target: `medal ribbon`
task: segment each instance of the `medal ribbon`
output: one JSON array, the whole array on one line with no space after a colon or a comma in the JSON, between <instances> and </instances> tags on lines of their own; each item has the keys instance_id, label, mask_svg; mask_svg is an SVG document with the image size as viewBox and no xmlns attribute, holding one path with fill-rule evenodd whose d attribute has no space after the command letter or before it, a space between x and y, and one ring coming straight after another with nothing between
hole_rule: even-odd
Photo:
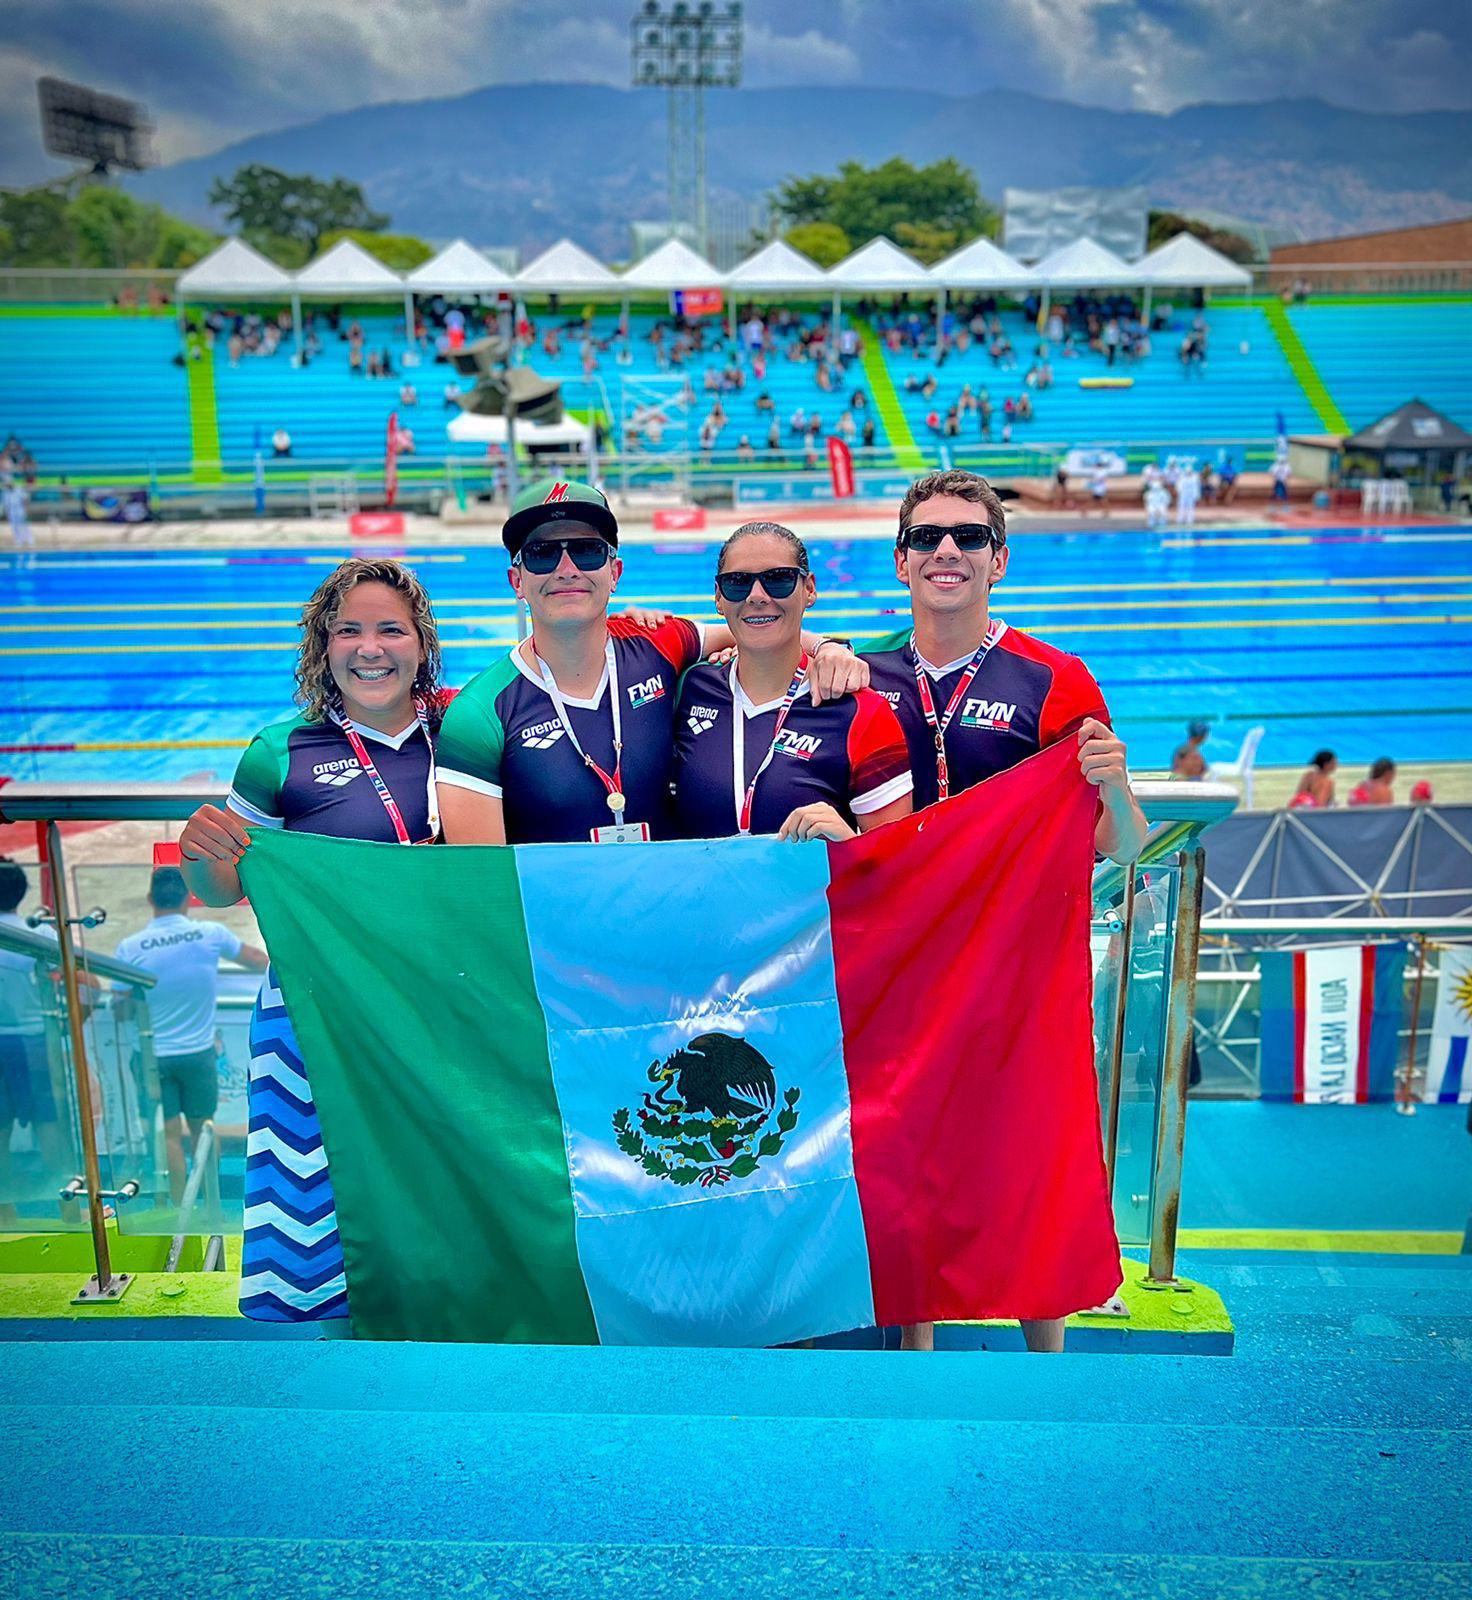
<instances>
[{"instance_id":1,"label":"medal ribbon","mask_svg":"<svg viewBox=\"0 0 1472 1600\"><path fill-rule=\"evenodd\" d=\"M344 734L360 767L368 777L393 826L397 842L403 845L413 844L399 807L386 783L378 771L360 735L349 718L335 710L330 714ZM429 764L427 786L427 805L429 832L426 842L432 842L439 834L439 825L433 744L424 699L416 697L414 703L416 716L429 750Z\"/></svg>"},{"instance_id":2,"label":"medal ribbon","mask_svg":"<svg viewBox=\"0 0 1472 1600\"><path fill-rule=\"evenodd\" d=\"M600 781L607 795L607 802L617 821L621 821L626 802L621 776L621 707L616 658L612 636L606 640L605 653L607 677L612 709L614 769L611 775L583 749L568 715L562 695L550 670L532 646L542 685L552 702L560 723L575 752Z\"/></svg>"},{"instance_id":3,"label":"medal ribbon","mask_svg":"<svg viewBox=\"0 0 1472 1600\"><path fill-rule=\"evenodd\" d=\"M745 719L738 697L737 663L733 660L730 670L730 683L732 699L733 788L738 799L737 806L738 830L744 836L749 834L754 799L757 783L774 758L789 713L805 683L809 664L809 656L804 652L779 708L771 742L763 760L741 795L742 782L745 774Z\"/></svg>"},{"instance_id":4,"label":"medal ribbon","mask_svg":"<svg viewBox=\"0 0 1472 1600\"><path fill-rule=\"evenodd\" d=\"M999 620L993 620L950 696L944 715L938 720L928 672L922 664L913 633L910 641L921 707L932 733L935 744L939 800L945 800L949 794L949 772L944 737L954 714L974 680L987 654L1002 634L1003 626Z\"/></svg>"}]
</instances>

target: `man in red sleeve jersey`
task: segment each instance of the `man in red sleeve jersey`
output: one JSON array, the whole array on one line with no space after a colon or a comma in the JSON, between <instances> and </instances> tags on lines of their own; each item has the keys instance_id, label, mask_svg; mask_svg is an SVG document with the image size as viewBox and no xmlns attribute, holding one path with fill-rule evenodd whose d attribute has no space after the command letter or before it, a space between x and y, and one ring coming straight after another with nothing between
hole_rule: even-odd
<instances>
[{"instance_id":1,"label":"man in red sleeve jersey","mask_svg":"<svg viewBox=\"0 0 1472 1600\"><path fill-rule=\"evenodd\" d=\"M986 479L953 469L930 474L914 482L901 505L895 557L897 578L909 590L913 625L863 653L871 668L871 687L890 701L904 729L912 761L916 810L1001 772L1065 737L1076 740L1081 772L1100 791L1101 809L1095 835L1095 850L1122 863L1136 859L1148 827L1130 786L1124 744L1111 730L1101 690L1081 661L990 616L989 596L1008 566L1005 508ZM1023 1321L1024 1337L1032 1350L1062 1350L1063 1321ZM923 1325L905 1332L907 1345L929 1348L929 1328Z\"/></svg>"},{"instance_id":2,"label":"man in red sleeve jersey","mask_svg":"<svg viewBox=\"0 0 1472 1600\"><path fill-rule=\"evenodd\" d=\"M609 842L668 836L676 692L680 675L707 651L731 645L730 631L668 616L654 624L606 615L621 570L616 517L601 492L586 484L546 479L521 493L503 530L513 590L528 603L532 636L467 684L449 706L436 745L439 802L447 843ZM869 672L843 645L805 639L813 654L812 699L832 699L866 683Z\"/></svg>"}]
</instances>

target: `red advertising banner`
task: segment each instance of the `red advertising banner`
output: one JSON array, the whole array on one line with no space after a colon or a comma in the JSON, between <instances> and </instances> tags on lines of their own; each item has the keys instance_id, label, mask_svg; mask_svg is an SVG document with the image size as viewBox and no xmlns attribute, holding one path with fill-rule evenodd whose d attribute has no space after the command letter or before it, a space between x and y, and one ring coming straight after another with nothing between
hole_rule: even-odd
<instances>
[{"instance_id":1,"label":"red advertising banner","mask_svg":"<svg viewBox=\"0 0 1472 1600\"><path fill-rule=\"evenodd\" d=\"M706 510L702 507L685 507L660 509L655 510L653 517L653 529L658 532L701 531L705 529L707 522Z\"/></svg>"},{"instance_id":2,"label":"red advertising banner","mask_svg":"<svg viewBox=\"0 0 1472 1600\"><path fill-rule=\"evenodd\" d=\"M675 314L690 318L702 316L720 316L724 310L723 292L718 288L675 290L673 297Z\"/></svg>"},{"instance_id":3,"label":"red advertising banner","mask_svg":"<svg viewBox=\"0 0 1472 1600\"><path fill-rule=\"evenodd\" d=\"M855 488L852 455L848 444L840 437L828 436L826 442L832 488L835 498L848 498L854 496Z\"/></svg>"},{"instance_id":4,"label":"red advertising banner","mask_svg":"<svg viewBox=\"0 0 1472 1600\"><path fill-rule=\"evenodd\" d=\"M357 512L349 517L350 533L354 540L401 539L405 531L405 520L402 512Z\"/></svg>"}]
</instances>

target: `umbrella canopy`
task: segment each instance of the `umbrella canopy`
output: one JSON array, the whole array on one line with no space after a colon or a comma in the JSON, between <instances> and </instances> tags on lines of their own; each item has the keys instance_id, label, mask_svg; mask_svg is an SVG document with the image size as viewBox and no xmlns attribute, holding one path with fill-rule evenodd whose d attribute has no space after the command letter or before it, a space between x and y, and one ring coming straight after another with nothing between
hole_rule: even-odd
<instances>
[{"instance_id":1,"label":"umbrella canopy","mask_svg":"<svg viewBox=\"0 0 1472 1600\"><path fill-rule=\"evenodd\" d=\"M704 257L679 239L670 238L648 256L624 272L620 280L626 287L662 290L718 286L724 283L726 276Z\"/></svg>"},{"instance_id":2,"label":"umbrella canopy","mask_svg":"<svg viewBox=\"0 0 1472 1600\"><path fill-rule=\"evenodd\" d=\"M515 280L517 288L542 294L572 292L618 292L621 287L619 278L579 246L564 238L542 253L518 274Z\"/></svg>"},{"instance_id":3,"label":"umbrella canopy","mask_svg":"<svg viewBox=\"0 0 1472 1600\"><path fill-rule=\"evenodd\" d=\"M1472 434L1445 415L1419 399L1413 399L1343 441L1345 448L1377 452L1392 451L1418 452L1457 451L1472 448Z\"/></svg>"},{"instance_id":4,"label":"umbrella canopy","mask_svg":"<svg viewBox=\"0 0 1472 1600\"><path fill-rule=\"evenodd\" d=\"M351 239L343 239L296 275L294 287L299 294L330 297L382 293L386 291L398 293L404 289L404 279Z\"/></svg>"},{"instance_id":5,"label":"umbrella canopy","mask_svg":"<svg viewBox=\"0 0 1472 1600\"><path fill-rule=\"evenodd\" d=\"M1187 232L1181 232L1143 257L1133 269L1138 279L1154 287L1213 288L1222 287L1247 288L1252 284L1251 272Z\"/></svg>"},{"instance_id":6,"label":"umbrella canopy","mask_svg":"<svg viewBox=\"0 0 1472 1600\"><path fill-rule=\"evenodd\" d=\"M1143 281L1138 267L1132 267L1112 252L1087 236L1062 247L1039 260L1033 269L1038 282L1050 288L1138 287Z\"/></svg>"},{"instance_id":7,"label":"umbrella canopy","mask_svg":"<svg viewBox=\"0 0 1472 1600\"><path fill-rule=\"evenodd\" d=\"M413 292L429 294L458 294L491 293L512 289L514 280L463 239L458 239L408 274L406 284Z\"/></svg>"},{"instance_id":8,"label":"umbrella canopy","mask_svg":"<svg viewBox=\"0 0 1472 1600\"><path fill-rule=\"evenodd\" d=\"M821 293L830 287L828 277L816 263L783 240L774 240L726 274L726 282L731 289L746 294L761 292L794 293L810 292Z\"/></svg>"},{"instance_id":9,"label":"umbrella canopy","mask_svg":"<svg viewBox=\"0 0 1472 1600\"><path fill-rule=\"evenodd\" d=\"M230 239L180 275L176 288L178 298L245 297L275 296L290 293L293 285L292 276L240 239Z\"/></svg>"},{"instance_id":10,"label":"umbrella canopy","mask_svg":"<svg viewBox=\"0 0 1472 1600\"><path fill-rule=\"evenodd\" d=\"M989 239L982 237L959 249L930 269L932 276L948 288L974 289L1021 288L1038 286L1040 281L1035 271L1023 265Z\"/></svg>"},{"instance_id":11,"label":"umbrella canopy","mask_svg":"<svg viewBox=\"0 0 1472 1600\"><path fill-rule=\"evenodd\" d=\"M829 271L827 281L830 288L842 290L863 290L901 292L911 290L934 290L941 287L932 273L917 260L884 237L878 237L853 253Z\"/></svg>"}]
</instances>

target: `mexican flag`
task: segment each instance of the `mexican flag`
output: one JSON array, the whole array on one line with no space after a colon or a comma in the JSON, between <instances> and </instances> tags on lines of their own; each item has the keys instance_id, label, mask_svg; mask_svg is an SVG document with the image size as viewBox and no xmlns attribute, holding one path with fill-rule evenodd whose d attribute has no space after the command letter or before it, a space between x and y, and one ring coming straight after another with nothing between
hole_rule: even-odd
<instances>
[{"instance_id":1,"label":"mexican flag","mask_svg":"<svg viewBox=\"0 0 1472 1600\"><path fill-rule=\"evenodd\" d=\"M337 1205L351 1317L360 1337L561 1343L768 1345L855 1328L926 1320L1057 1316L1104 1302L1121 1279L1104 1169L1091 1035L1090 886L1095 801L1069 741L942 805L839 846L758 838L629 846L399 847L274 832L255 833L242 868L293 1021L320 1118Z\"/></svg>"}]
</instances>

